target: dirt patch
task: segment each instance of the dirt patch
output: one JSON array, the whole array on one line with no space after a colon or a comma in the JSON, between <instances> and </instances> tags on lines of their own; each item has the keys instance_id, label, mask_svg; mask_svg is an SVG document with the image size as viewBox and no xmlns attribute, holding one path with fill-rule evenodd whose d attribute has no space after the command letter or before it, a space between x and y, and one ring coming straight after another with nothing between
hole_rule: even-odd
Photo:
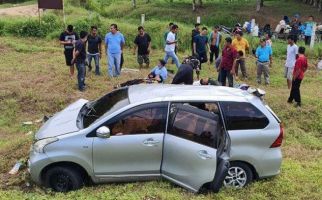
<instances>
[{"instance_id":1,"label":"dirt patch","mask_svg":"<svg viewBox=\"0 0 322 200\"><path fill-rule=\"evenodd\" d=\"M39 5L35 4L34 5L20 6L9 8L0 9L0 16L28 16L32 17L34 16L38 16L38 6Z\"/></svg>"},{"instance_id":2,"label":"dirt patch","mask_svg":"<svg viewBox=\"0 0 322 200\"><path fill-rule=\"evenodd\" d=\"M316 161L322 158L322 150L312 150L302 147L304 146L298 145L292 145L284 148L283 151L285 158L291 158L291 159L303 162L304 161Z\"/></svg>"}]
</instances>

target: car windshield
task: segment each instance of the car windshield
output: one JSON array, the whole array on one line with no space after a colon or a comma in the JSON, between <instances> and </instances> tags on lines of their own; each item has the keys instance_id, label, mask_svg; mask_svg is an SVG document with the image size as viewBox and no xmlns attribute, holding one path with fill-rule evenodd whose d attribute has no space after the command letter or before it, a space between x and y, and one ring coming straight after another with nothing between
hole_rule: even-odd
<instances>
[{"instance_id":1,"label":"car windshield","mask_svg":"<svg viewBox=\"0 0 322 200\"><path fill-rule=\"evenodd\" d=\"M127 105L129 105L128 92L128 88L122 88L107 94L99 99L95 100L96 101L89 102L84 106L80 113L82 120L83 124L83 128L87 128L89 126L94 122L102 117L114 112L115 111Z\"/></svg>"}]
</instances>

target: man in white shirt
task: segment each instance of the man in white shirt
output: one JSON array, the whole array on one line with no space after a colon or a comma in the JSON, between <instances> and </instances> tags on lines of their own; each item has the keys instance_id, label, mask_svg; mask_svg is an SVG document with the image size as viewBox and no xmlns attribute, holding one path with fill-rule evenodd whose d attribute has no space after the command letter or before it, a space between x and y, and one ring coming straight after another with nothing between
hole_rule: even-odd
<instances>
[{"instance_id":1,"label":"man in white shirt","mask_svg":"<svg viewBox=\"0 0 322 200\"><path fill-rule=\"evenodd\" d=\"M180 65L179 60L176 54L175 53L175 49L177 42L176 38L176 34L178 30L178 26L177 25L173 25L171 28L171 30L168 34L167 36L165 50L166 54L164 58L164 60L167 64L168 59L171 57L174 61L178 69Z\"/></svg>"},{"instance_id":2,"label":"man in white shirt","mask_svg":"<svg viewBox=\"0 0 322 200\"><path fill-rule=\"evenodd\" d=\"M295 64L298 52L298 46L294 43L294 39L293 36L288 36L287 56L287 58L285 64L285 71L284 76L287 80L288 89L291 89L292 81L292 77L293 71Z\"/></svg>"}]
</instances>

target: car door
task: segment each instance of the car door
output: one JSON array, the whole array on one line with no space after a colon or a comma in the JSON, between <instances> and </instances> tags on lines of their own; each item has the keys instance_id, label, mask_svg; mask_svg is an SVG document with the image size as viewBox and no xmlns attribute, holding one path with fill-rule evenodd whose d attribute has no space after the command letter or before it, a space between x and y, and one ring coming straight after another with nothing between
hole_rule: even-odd
<instances>
[{"instance_id":1,"label":"car door","mask_svg":"<svg viewBox=\"0 0 322 200\"><path fill-rule=\"evenodd\" d=\"M167 117L168 103L153 103L149 104L138 106L120 114L100 126L107 126L110 130L110 138L104 138L94 137L93 146L93 161L94 173L97 179L105 181L126 180L136 180L142 177L159 176L161 164L163 140Z\"/></svg>"},{"instance_id":2,"label":"car door","mask_svg":"<svg viewBox=\"0 0 322 200\"><path fill-rule=\"evenodd\" d=\"M162 169L162 176L186 188L196 192L200 189L203 184L214 181L217 165L217 150L215 147L218 139L217 136L217 132L220 131L219 118L217 114L213 113L188 105L176 104L172 104L170 110L168 126L164 141L164 145Z\"/></svg>"}]
</instances>

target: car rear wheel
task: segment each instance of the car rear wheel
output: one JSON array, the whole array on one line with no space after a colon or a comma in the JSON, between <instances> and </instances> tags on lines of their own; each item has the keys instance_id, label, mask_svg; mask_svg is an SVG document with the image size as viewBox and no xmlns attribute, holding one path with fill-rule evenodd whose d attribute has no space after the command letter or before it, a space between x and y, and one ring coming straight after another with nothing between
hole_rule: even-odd
<instances>
[{"instance_id":1,"label":"car rear wheel","mask_svg":"<svg viewBox=\"0 0 322 200\"><path fill-rule=\"evenodd\" d=\"M77 170L66 167L57 166L57 167L50 168L47 172L45 178L45 182L46 186L52 189L57 192L66 192L79 189L80 188L85 184L81 175Z\"/></svg>"},{"instance_id":2,"label":"car rear wheel","mask_svg":"<svg viewBox=\"0 0 322 200\"><path fill-rule=\"evenodd\" d=\"M226 178L225 176L224 185L225 187L240 188L242 188L248 184L253 180L253 175L252 171L248 165L244 163L240 162L232 162L229 169Z\"/></svg>"}]
</instances>

